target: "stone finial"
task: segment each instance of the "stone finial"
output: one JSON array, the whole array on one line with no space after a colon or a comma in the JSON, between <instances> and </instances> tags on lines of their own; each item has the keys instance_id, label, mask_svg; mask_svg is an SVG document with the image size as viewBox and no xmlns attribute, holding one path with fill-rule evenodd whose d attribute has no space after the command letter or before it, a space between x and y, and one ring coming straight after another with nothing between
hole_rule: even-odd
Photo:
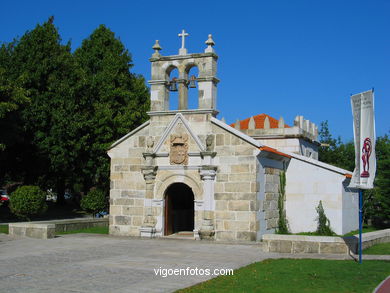
<instances>
[{"instance_id":1,"label":"stone finial","mask_svg":"<svg viewBox=\"0 0 390 293\"><path fill-rule=\"evenodd\" d=\"M215 52L213 48L213 47L215 44L215 43L212 38L212 35L210 34L209 33L208 38L205 43L208 47L205 50L206 53L210 52L214 53Z\"/></svg>"},{"instance_id":2,"label":"stone finial","mask_svg":"<svg viewBox=\"0 0 390 293\"><path fill-rule=\"evenodd\" d=\"M254 116L250 117L248 125L248 129L254 129L256 128L255 123L254 117L252 117Z\"/></svg>"},{"instance_id":3,"label":"stone finial","mask_svg":"<svg viewBox=\"0 0 390 293\"><path fill-rule=\"evenodd\" d=\"M156 41L152 48L153 49L155 50L154 54L151 56L156 57L157 57L161 56L159 52L161 49L162 51L162 49L159 43L159 40L156 40Z\"/></svg>"},{"instance_id":4,"label":"stone finial","mask_svg":"<svg viewBox=\"0 0 390 293\"><path fill-rule=\"evenodd\" d=\"M264 121L264 129L270 129L270 122L268 116L267 116Z\"/></svg>"},{"instance_id":5,"label":"stone finial","mask_svg":"<svg viewBox=\"0 0 390 293\"><path fill-rule=\"evenodd\" d=\"M283 117L280 117L279 121L278 122L278 128L284 128L285 123Z\"/></svg>"},{"instance_id":6,"label":"stone finial","mask_svg":"<svg viewBox=\"0 0 390 293\"><path fill-rule=\"evenodd\" d=\"M237 119L234 127L235 129L240 130L241 128L240 127L240 123L239 119Z\"/></svg>"},{"instance_id":7,"label":"stone finial","mask_svg":"<svg viewBox=\"0 0 390 293\"><path fill-rule=\"evenodd\" d=\"M222 117L221 121L226 124L226 121L224 117Z\"/></svg>"}]
</instances>

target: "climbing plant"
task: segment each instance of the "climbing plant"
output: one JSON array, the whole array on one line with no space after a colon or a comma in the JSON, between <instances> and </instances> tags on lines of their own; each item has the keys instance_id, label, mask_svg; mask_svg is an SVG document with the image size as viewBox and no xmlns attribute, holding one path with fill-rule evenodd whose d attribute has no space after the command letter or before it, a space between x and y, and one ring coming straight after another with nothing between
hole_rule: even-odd
<instances>
[{"instance_id":1,"label":"climbing plant","mask_svg":"<svg viewBox=\"0 0 390 293\"><path fill-rule=\"evenodd\" d=\"M279 190L278 204L279 214L278 224L277 233L280 234L289 234L288 223L286 216L285 208L284 204L285 202L285 198L286 176L285 171L281 171L279 177L280 181Z\"/></svg>"},{"instance_id":2,"label":"climbing plant","mask_svg":"<svg viewBox=\"0 0 390 293\"><path fill-rule=\"evenodd\" d=\"M326 215L322 205L322 201L320 201L318 206L316 209L316 210L318 214L317 221L318 223L316 232L320 235L331 236L335 234L331 228L330 226L330 222Z\"/></svg>"}]
</instances>

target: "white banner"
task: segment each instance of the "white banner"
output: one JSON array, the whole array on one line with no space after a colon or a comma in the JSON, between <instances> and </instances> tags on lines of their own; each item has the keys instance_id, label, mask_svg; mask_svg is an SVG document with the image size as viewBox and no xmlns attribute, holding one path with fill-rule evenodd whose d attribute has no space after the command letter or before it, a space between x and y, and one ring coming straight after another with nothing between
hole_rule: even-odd
<instances>
[{"instance_id":1,"label":"white banner","mask_svg":"<svg viewBox=\"0 0 390 293\"><path fill-rule=\"evenodd\" d=\"M355 156L355 169L349 187L353 187L363 189L369 189L373 188L373 184L375 177L376 171L375 138L374 103L374 94L373 90L368 91L351 96L351 103L354 121L354 134Z\"/></svg>"}]
</instances>

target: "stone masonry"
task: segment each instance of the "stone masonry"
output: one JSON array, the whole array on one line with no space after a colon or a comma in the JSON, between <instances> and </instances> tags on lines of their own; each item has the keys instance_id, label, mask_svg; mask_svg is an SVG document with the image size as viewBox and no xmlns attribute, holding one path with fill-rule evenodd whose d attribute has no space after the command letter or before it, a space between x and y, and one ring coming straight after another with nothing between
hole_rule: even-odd
<instances>
[{"instance_id":1,"label":"stone masonry","mask_svg":"<svg viewBox=\"0 0 390 293\"><path fill-rule=\"evenodd\" d=\"M108 151L111 162L111 182L109 227L111 235L148 237L149 238L170 236L175 234L200 239L231 241L260 241L264 234L274 233L277 228L279 215L278 204L281 171L297 166L318 172L336 173L337 180L344 179L344 170L335 169L298 154L299 152L285 153L265 145L256 136L257 131L253 121L248 121L250 127L246 134L239 126L233 127L216 118L217 114L216 103L218 78L216 78L218 57L213 49L214 43L211 35L208 36L204 53L193 54L186 51L184 38L189 35L184 31L180 34L183 43L178 55L164 56L160 55L161 47L157 40L153 47L154 52L151 58L151 111L148 112L150 119L114 143ZM276 122L280 126L273 132L299 136L284 139L303 139L315 141L317 132L315 125L299 116L293 128L282 128L283 121ZM198 94L198 109L188 109L188 94L189 90L196 90ZM288 187L305 188L310 193L315 187L309 180L298 185L291 181L287 178ZM178 109L170 109L170 93L177 90L179 94ZM197 67L199 74L191 77L190 72L193 67ZM332 201L339 201L340 195L332 193ZM170 75L174 69L178 71L178 78L174 78ZM265 126L269 127L270 122L264 121ZM314 153L316 145L312 143ZM291 220L295 228L297 223ZM303 207L306 201L301 201ZM289 171L293 175L298 173Z\"/></svg>"}]
</instances>

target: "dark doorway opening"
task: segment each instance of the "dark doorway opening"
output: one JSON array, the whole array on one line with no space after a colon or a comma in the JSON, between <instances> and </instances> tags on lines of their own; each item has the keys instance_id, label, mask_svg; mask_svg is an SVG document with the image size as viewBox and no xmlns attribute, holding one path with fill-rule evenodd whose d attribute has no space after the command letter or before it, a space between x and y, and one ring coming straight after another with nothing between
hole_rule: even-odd
<instances>
[{"instance_id":1,"label":"dark doorway opening","mask_svg":"<svg viewBox=\"0 0 390 293\"><path fill-rule=\"evenodd\" d=\"M193 232L194 226L194 195L190 187L185 184L181 183L174 183L167 188L165 195L165 235L168 235L180 232L185 231Z\"/></svg>"}]
</instances>

